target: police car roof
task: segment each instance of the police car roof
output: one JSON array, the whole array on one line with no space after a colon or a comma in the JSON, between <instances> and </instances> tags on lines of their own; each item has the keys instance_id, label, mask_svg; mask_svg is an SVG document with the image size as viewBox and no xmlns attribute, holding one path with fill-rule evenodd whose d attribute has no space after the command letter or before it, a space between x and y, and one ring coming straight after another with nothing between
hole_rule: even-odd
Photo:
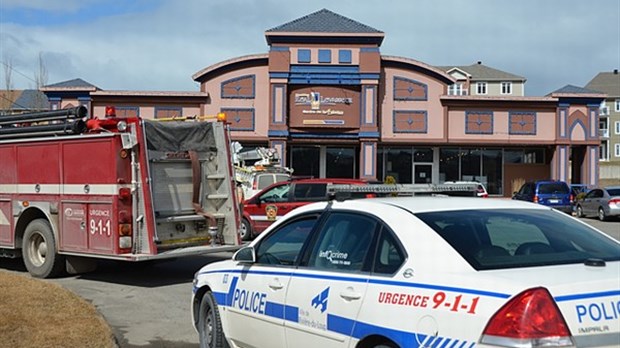
<instances>
[{"instance_id":1,"label":"police car roof","mask_svg":"<svg viewBox=\"0 0 620 348\"><path fill-rule=\"evenodd\" d=\"M417 213L437 211L465 210L488 209L529 209L550 210L551 208L530 202L499 198L459 197L415 196L413 197L393 197L371 198L347 200L342 202L334 201L334 207L343 208L350 208L371 211L380 211L377 205L398 207L409 211L413 213ZM326 205L326 202L318 202L295 209L300 212L308 210L314 210L319 207Z\"/></svg>"}]
</instances>

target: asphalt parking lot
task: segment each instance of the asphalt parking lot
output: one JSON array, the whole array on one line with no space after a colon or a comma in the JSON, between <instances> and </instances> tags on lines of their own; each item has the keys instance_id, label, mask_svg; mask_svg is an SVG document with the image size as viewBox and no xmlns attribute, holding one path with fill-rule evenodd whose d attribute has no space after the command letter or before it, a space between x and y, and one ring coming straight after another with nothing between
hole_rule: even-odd
<instances>
[{"instance_id":1,"label":"asphalt parking lot","mask_svg":"<svg viewBox=\"0 0 620 348\"><path fill-rule=\"evenodd\" d=\"M94 304L112 327L121 348L150 347L169 347L173 348L198 346L198 337L192 326L190 314L190 303L193 275L202 265L230 257L233 253L221 253L212 255L191 257L156 263L138 264L107 261L101 262L97 271L86 274L50 280L71 290ZM595 219L583 218L581 220L605 232L620 241L620 220L602 222ZM27 273L20 260L0 259L0 267L23 273Z\"/></svg>"}]
</instances>

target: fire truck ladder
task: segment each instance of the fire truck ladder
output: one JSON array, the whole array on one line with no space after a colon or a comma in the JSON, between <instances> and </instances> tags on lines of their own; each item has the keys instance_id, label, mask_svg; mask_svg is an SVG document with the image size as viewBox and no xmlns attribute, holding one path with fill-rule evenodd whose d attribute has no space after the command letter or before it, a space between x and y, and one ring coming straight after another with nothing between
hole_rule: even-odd
<instances>
[{"instance_id":1,"label":"fire truck ladder","mask_svg":"<svg viewBox=\"0 0 620 348\"><path fill-rule=\"evenodd\" d=\"M51 136L79 134L84 133L87 128L83 118L87 117L88 111L85 106L71 108L58 110L8 115L0 117L0 139L15 139L39 136Z\"/></svg>"}]
</instances>

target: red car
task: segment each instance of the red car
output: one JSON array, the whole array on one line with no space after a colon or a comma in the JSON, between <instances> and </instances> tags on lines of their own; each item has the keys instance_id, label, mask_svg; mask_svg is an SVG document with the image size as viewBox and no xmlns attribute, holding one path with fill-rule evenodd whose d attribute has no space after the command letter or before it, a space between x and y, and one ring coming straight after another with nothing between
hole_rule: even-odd
<instances>
[{"instance_id":1,"label":"red car","mask_svg":"<svg viewBox=\"0 0 620 348\"><path fill-rule=\"evenodd\" d=\"M368 184L366 180L352 179L322 178L324 179L302 179L275 183L267 187L249 199L245 200L243 206L243 215L241 229L241 236L242 240L250 240L257 235L262 232L275 221L287 213L298 207L317 201L323 201L327 199L326 189L328 184Z\"/></svg>"}]
</instances>

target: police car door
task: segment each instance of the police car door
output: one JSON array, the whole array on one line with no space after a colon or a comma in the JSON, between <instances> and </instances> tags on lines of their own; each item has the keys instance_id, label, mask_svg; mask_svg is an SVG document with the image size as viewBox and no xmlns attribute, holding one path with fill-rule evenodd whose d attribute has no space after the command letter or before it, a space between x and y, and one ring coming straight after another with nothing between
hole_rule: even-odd
<instances>
[{"instance_id":1,"label":"police car door","mask_svg":"<svg viewBox=\"0 0 620 348\"><path fill-rule=\"evenodd\" d=\"M291 272L296 263L303 245L308 237L318 217L315 213L294 219L272 231L255 246L256 262L249 266L242 266L230 277L232 298L227 317L228 325L227 337L234 341L237 347L285 347L284 332L284 322L286 314L284 303Z\"/></svg>"},{"instance_id":2,"label":"police car door","mask_svg":"<svg viewBox=\"0 0 620 348\"><path fill-rule=\"evenodd\" d=\"M330 212L320 230L315 232L318 236L312 247L306 252L299 269L292 274L286 298L286 307L296 315L285 321L286 329L286 341L288 347L347 347L366 291L371 262L370 256L373 252L373 246L378 222L367 215L345 212Z\"/></svg>"}]
</instances>

